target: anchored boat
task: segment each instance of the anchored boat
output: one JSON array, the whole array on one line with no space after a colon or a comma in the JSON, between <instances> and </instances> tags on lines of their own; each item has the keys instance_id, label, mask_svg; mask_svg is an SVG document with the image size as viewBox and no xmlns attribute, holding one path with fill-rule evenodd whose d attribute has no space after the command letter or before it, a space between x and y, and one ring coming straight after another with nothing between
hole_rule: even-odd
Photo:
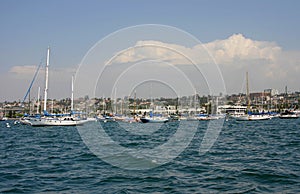
<instances>
[{"instance_id":1,"label":"anchored boat","mask_svg":"<svg viewBox=\"0 0 300 194\"><path fill-rule=\"evenodd\" d=\"M45 80L44 101L44 107L43 111L44 115L38 115L30 117L26 117L20 121L24 124L28 124L32 126L70 126L81 125L89 121L90 120L79 118L81 117L76 117L73 111L73 76L72 79L72 87L71 108L71 113L67 114L49 114L46 109L47 107L48 81L49 61L50 53L50 49L49 46L47 52L46 67Z\"/></svg>"}]
</instances>

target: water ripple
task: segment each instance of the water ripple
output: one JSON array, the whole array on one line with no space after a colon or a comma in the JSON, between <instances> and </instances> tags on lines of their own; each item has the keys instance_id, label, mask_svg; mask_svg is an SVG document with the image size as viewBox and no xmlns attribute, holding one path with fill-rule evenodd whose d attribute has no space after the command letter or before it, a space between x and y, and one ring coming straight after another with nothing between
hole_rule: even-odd
<instances>
[{"instance_id":1,"label":"water ripple","mask_svg":"<svg viewBox=\"0 0 300 194\"><path fill-rule=\"evenodd\" d=\"M120 169L104 162L90 152L81 139L75 127L55 127L35 128L28 126L11 124L11 128L6 128L4 122L0 122L0 193L144 193L300 193L300 133L298 120L288 121L274 119L263 122L241 122L231 121L225 122L224 126L217 141L212 148L205 155L199 155L199 148L208 122L201 122L197 132L187 149L183 152L172 162L150 170L132 171ZM176 124L163 125L165 127L150 134L143 134L139 131L134 133L118 128L118 125L106 123L107 131L115 141L119 141L121 145L132 148L153 148L166 142L176 131ZM123 161L122 156L115 156L117 160Z\"/></svg>"}]
</instances>

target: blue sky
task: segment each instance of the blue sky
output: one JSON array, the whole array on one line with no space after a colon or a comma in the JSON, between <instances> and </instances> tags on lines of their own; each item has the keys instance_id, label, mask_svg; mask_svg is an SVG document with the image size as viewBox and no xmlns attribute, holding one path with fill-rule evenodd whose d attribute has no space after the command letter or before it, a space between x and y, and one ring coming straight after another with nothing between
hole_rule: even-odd
<instances>
[{"instance_id":1,"label":"blue sky","mask_svg":"<svg viewBox=\"0 0 300 194\"><path fill-rule=\"evenodd\" d=\"M114 31L130 26L142 24L161 24L173 26L188 32L204 43L226 39L232 35L239 33L252 40L274 42L287 52L300 50L300 43L299 39L300 29L299 23L300 17L300 2L296 0L281 1L267 0L238 1L234 0L215 1L211 0L169 1L144 1L130 0L126 1L58 0L49 1L31 0L24 1L14 0L0 0L0 7L0 68L1 76L7 77L13 66L28 66L38 64L45 53L46 46L50 45L52 49L52 63L55 68L72 68L78 64L89 49L98 41ZM23 79L24 84L20 84L20 93L3 90L1 85L1 100L18 99L22 98L28 84ZM282 83L278 89L287 83ZM13 86L18 87L17 81ZM291 88L298 90L295 85Z\"/></svg>"}]
</instances>

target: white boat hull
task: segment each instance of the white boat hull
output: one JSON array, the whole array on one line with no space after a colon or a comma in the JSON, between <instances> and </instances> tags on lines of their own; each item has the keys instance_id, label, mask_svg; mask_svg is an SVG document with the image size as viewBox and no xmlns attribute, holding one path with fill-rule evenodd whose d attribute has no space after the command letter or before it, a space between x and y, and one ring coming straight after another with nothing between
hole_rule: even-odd
<instances>
[{"instance_id":1,"label":"white boat hull","mask_svg":"<svg viewBox=\"0 0 300 194\"><path fill-rule=\"evenodd\" d=\"M299 115L295 115L297 114L293 115L280 115L279 118L282 119L298 119L299 117Z\"/></svg>"},{"instance_id":2,"label":"white boat hull","mask_svg":"<svg viewBox=\"0 0 300 194\"><path fill-rule=\"evenodd\" d=\"M245 115L241 116L235 116L234 118L238 121L248 121L263 120L267 120L271 119L271 116L267 115Z\"/></svg>"},{"instance_id":3,"label":"white boat hull","mask_svg":"<svg viewBox=\"0 0 300 194\"><path fill-rule=\"evenodd\" d=\"M9 119L6 117L2 117L1 116L0 121L7 121Z\"/></svg>"},{"instance_id":4,"label":"white boat hull","mask_svg":"<svg viewBox=\"0 0 300 194\"><path fill-rule=\"evenodd\" d=\"M71 126L82 125L87 122L89 122L89 120L77 120L70 118L34 118L30 118L28 119L24 119L22 122L22 123L31 125L32 126Z\"/></svg>"}]
</instances>

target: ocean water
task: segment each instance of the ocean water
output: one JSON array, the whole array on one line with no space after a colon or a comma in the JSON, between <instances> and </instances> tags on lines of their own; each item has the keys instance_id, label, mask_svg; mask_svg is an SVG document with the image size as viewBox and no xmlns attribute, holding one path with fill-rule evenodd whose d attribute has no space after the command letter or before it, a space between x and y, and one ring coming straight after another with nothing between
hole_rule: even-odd
<instances>
[{"instance_id":1,"label":"ocean water","mask_svg":"<svg viewBox=\"0 0 300 194\"><path fill-rule=\"evenodd\" d=\"M205 154L199 154L199 148L208 124L205 120L197 123L198 127L196 133L192 136L192 140L179 156L167 163L144 170L129 170L112 165L96 156L83 141L76 127L34 127L23 125L14 125L12 121L8 121L12 127L6 128L6 121L0 123L0 193L148 193L300 193L300 120L288 120L273 119L266 121L239 122L231 120L225 122L216 142ZM132 123L131 127L132 131L124 130L121 123L102 123L96 122L88 124L85 128L90 128L101 125L114 142L118 142L121 147L132 148L151 149L163 144L176 133L178 123L169 123L162 125L153 131L148 131L156 127L145 124ZM126 160L119 155L114 160ZM139 131L147 128L148 132ZM113 152L110 157L115 157Z\"/></svg>"}]
</instances>

